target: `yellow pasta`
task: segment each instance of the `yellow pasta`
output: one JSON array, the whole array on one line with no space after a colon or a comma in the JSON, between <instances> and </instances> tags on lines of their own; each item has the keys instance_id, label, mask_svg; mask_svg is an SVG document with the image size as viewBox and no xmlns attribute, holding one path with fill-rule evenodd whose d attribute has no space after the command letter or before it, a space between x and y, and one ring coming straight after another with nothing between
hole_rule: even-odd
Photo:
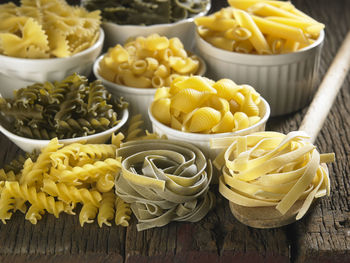
<instances>
[{"instance_id":1,"label":"yellow pasta","mask_svg":"<svg viewBox=\"0 0 350 263\"><path fill-rule=\"evenodd\" d=\"M188 75L196 74L199 69L199 58L189 55L184 48L182 42L177 38L167 38L157 34L153 34L147 37L138 37L134 40L127 42L124 46L118 45L109 49L107 53L102 59L100 65L99 74L106 79L119 84L139 88L158 88L164 85L170 85L171 81L171 76L175 74Z\"/></svg>"},{"instance_id":2,"label":"yellow pasta","mask_svg":"<svg viewBox=\"0 0 350 263\"><path fill-rule=\"evenodd\" d=\"M198 34L205 40L216 47L226 50L243 53L262 54L279 54L283 53L294 52L312 44L319 36L325 25L318 22L294 7L290 2L286 2L274 0L229 0L230 7L224 8L213 14L195 19Z\"/></svg>"},{"instance_id":3,"label":"yellow pasta","mask_svg":"<svg viewBox=\"0 0 350 263\"><path fill-rule=\"evenodd\" d=\"M79 215L79 220L81 227L83 227L85 223L93 223L98 211L98 208L92 204L90 203L85 203L82 207L80 212Z\"/></svg>"},{"instance_id":4,"label":"yellow pasta","mask_svg":"<svg viewBox=\"0 0 350 263\"><path fill-rule=\"evenodd\" d=\"M160 122L175 129L187 132L202 133L219 133L237 131L251 126L258 122L260 118L259 104L261 103L260 96L250 85L237 85L232 80L226 79L221 79L216 82L204 77L197 76L187 77L182 76L173 80L170 88L161 88L156 91L151 107L152 114Z\"/></svg>"},{"instance_id":5,"label":"yellow pasta","mask_svg":"<svg viewBox=\"0 0 350 263\"><path fill-rule=\"evenodd\" d=\"M99 226L102 227L103 224L106 224L107 226L111 226L111 223L108 221L113 219L115 214L115 199L116 197L114 192L112 191L110 192L103 193L100 207L99 208L98 214L97 218Z\"/></svg>"},{"instance_id":6,"label":"yellow pasta","mask_svg":"<svg viewBox=\"0 0 350 263\"><path fill-rule=\"evenodd\" d=\"M116 212L115 217L115 223L116 225L120 225L125 227L129 226L129 222L131 213L130 205L122 200L118 195L115 201Z\"/></svg>"},{"instance_id":7,"label":"yellow pasta","mask_svg":"<svg viewBox=\"0 0 350 263\"><path fill-rule=\"evenodd\" d=\"M329 194L329 180L327 167L322 164L334 161L334 154L319 154L313 145L309 142L306 133L299 132L292 132L286 135L274 132L261 132L235 138L213 139L211 143L213 148L226 148L224 155L218 156L214 163L218 168L223 166L223 174L219 180L219 190L222 195L230 201L243 206L253 207L264 206L275 206L278 211L283 215L291 208L296 201L301 200L303 204L296 217L297 220L303 217L314 199Z\"/></svg>"},{"instance_id":8,"label":"yellow pasta","mask_svg":"<svg viewBox=\"0 0 350 263\"><path fill-rule=\"evenodd\" d=\"M99 27L101 22L100 11L88 12L82 7L74 7L70 6L63 0L54 0L49 3L39 0L37 1L21 1L21 6L17 6L12 3L8 4L0 5L1 10L0 15L1 22L0 29L0 40L1 44L0 51L3 55L25 58L32 58L67 57L86 49L94 44L99 36Z\"/></svg>"}]
</instances>

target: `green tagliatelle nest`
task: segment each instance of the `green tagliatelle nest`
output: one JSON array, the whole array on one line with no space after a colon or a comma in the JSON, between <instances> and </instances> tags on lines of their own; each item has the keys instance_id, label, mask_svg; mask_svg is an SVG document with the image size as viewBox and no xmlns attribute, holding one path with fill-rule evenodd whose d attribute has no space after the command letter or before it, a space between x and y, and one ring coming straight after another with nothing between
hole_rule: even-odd
<instances>
[{"instance_id":1,"label":"green tagliatelle nest","mask_svg":"<svg viewBox=\"0 0 350 263\"><path fill-rule=\"evenodd\" d=\"M16 93L14 99L6 99L0 98L0 120L2 125L14 133L27 138L40 139L51 139L55 137L61 139L74 138L93 134L104 131L113 127L119 122L119 113L127 106L126 102L112 96L98 80L89 83L86 77L74 74L61 81L55 82L36 83L25 88L19 89Z\"/></svg>"},{"instance_id":2,"label":"green tagliatelle nest","mask_svg":"<svg viewBox=\"0 0 350 263\"><path fill-rule=\"evenodd\" d=\"M207 10L211 0L148 0L144 1L140 0L125 0L117 1L95 0L86 0L82 4L89 10L93 10L100 9L104 20L122 25L147 25L171 23L191 17Z\"/></svg>"}]
</instances>

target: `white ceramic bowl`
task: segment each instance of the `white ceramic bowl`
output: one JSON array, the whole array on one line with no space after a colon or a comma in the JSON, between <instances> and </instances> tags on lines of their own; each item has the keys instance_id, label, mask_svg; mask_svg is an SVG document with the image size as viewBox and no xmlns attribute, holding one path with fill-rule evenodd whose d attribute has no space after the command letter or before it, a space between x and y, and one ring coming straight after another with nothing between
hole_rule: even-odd
<instances>
[{"instance_id":1,"label":"white ceramic bowl","mask_svg":"<svg viewBox=\"0 0 350 263\"><path fill-rule=\"evenodd\" d=\"M157 89L153 88L137 88L121 85L107 80L102 77L99 73L100 68L99 66L100 62L104 55L101 55L94 64L93 69L94 74L97 79L101 80L103 84L107 89L110 92L115 96L122 97L129 103L129 110L131 115L142 114L143 120L144 120L145 128L151 129L151 123L148 116L148 109L150 105L153 100L155 93ZM200 66L197 72L197 75L205 76L204 75L206 72L206 64L201 58L197 56L200 62Z\"/></svg>"},{"instance_id":2,"label":"white ceramic bowl","mask_svg":"<svg viewBox=\"0 0 350 263\"><path fill-rule=\"evenodd\" d=\"M87 136L68 139L62 139L58 142L65 144L70 144L75 142L86 141L86 143L96 143L94 144L104 143L110 138L112 134L118 130L127 122L129 115L128 109L124 109L122 112L122 115L118 124L115 126L105 131L91 135ZM0 125L0 131L6 136L21 149L26 152L31 152L36 149L40 149L46 146L49 142L49 140L44 140L32 139L19 136L9 131Z\"/></svg>"},{"instance_id":3,"label":"white ceramic bowl","mask_svg":"<svg viewBox=\"0 0 350 263\"><path fill-rule=\"evenodd\" d=\"M92 66L102 49L104 41L104 32L101 27L99 38L95 44L87 49L80 52L72 56L63 58L35 59L29 59L12 57L0 55L0 73L10 78L15 82L18 80L32 82L40 82L61 80L74 73L77 73L88 77L91 72Z\"/></svg>"},{"instance_id":4,"label":"white ceramic bowl","mask_svg":"<svg viewBox=\"0 0 350 263\"><path fill-rule=\"evenodd\" d=\"M209 158L213 160L221 150L215 150L210 148L210 139L215 138L231 137L233 136L246 135L251 133L265 130L265 126L268 119L270 115L270 109L269 105L265 99L261 98L261 103L259 104L260 116L261 118L259 122L245 129L240 130L235 132L219 133L215 134L205 134L184 132L177 130L163 124L156 119L152 114L151 109L152 105L150 106L148 111L149 117L152 123L153 131L159 135L166 135L167 138L192 143L202 150L203 153Z\"/></svg>"},{"instance_id":5,"label":"white ceramic bowl","mask_svg":"<svg viewBox=\"0 0 350 263\"><path fill-rule=\"evenodd\" d=\"M124 44L127 39L139 36L147 36L156 33L160 35L168 37L168 38L177 37L182 41L186 50L192 50L194 42L193 37L195 30L195 25L193 22L194 18L197 17L206 15L209 11L211 7L210 0L205 11L202 12L193 17L178 21L179 22L164 24L159 24L146 26L138 25L120 25L110 22L103 22L102 26L106 34L105 46L109 47L113 46L117 44Z\"/></svg>"},{"instance_id":6,"label":"white ceramic bowl","mask_svg":"<svg viewBox=\"0 0 350 263\"><path fill-rule=\"evenodd\" d=\"M311 45L299 51L291 53L274 55L263 55L245 54L223 50L213 46L200 37L196 31L195 52L199 55L206 61L208 70L208 77L215 79L228 78L234 80L238 85L244 83L253 86L270 104L272 116L282 115L293 112L302 108L308 104L313 94L316 82L318 78L318 71L321 53L324 37L324 31L321 31L319 38Z\"/></svg>"}]
</instances>

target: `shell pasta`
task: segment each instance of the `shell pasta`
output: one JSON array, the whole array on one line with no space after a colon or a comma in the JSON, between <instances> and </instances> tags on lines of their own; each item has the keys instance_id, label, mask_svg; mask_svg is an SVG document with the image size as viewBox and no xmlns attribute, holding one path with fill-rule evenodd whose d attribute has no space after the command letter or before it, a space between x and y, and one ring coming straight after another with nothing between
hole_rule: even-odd
<instances>
[{"instance_id":1,"label":"shell pasta","mask_svg":"<svg viewBox=\"0 0 350 263\"><path fill-rule=\"evenodd\" d=\"M204 77L196 76L190 77L177 77L171 84L170 88L163 87L157 90L151 106L152 113L155 118L164 124L181 131L199 133L219 133L236 131L247 128L257 123L260 119L260 110L259 112L260 96L250 85L238 85L229 79L222 79L216 82Z\"/></svg>"}]
</instances>

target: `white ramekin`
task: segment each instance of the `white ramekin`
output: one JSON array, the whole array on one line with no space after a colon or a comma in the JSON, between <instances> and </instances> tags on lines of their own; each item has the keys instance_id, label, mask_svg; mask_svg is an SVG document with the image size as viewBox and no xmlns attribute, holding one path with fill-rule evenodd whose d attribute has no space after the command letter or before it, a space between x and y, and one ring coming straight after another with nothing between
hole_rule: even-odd
<instances>
[{"instance_id":1,"label":"white ramekin","mask_svg":"<svg viewBox=\"0 0 350 263\"><path fill-rule=\"evenodd\" d=\"M231 52L215 47L200 37L196 31L195 40L195 52L199 55L206 61L208 70L208 77L217 80L223 78L227 78L231 79L238 84L248 84L254 87L270 104L272 116L282 115L296 111L302 108L308 104L314 92L315 84L318 78L318 71L325 32L321 31L319 38L312 44L299 51L285 54L269 55L241 54L243 53Z\"/></svg>"},{"instance_id":2,"label":"white ramekin","mask_svg":"<svg viewBox=\"0 0 350 263\"><path fill-rule=\"evenodd\" d=\"M99 65L101 60L105 54L99 57L94 64L93 69L94 74L97 79L101 80L104 85L107 89L110 92L114 95L119 97L123 97L129 104L129 110L131 115L141 114L144 121L144 125L146 129L150 130L152 126L148 116L148 109L150 105L153 100L155 93L157 89L153 88L138 88L121 85L107 80L99 74L100 69ZM202 58L196 56L200 62L200 66L196 75L204 76L206 72L206 65Z\"/></svg>"},{"instance_id":3,"label":"white ramekin","mask_svg":"<svg viewBox=\"0 0 350 263\"><path fill-rule=\"evenodd\" d=\"M14 81L19 80L31 82L40 82L61 80L74 73L77 73L88 77L91 72L93 63L101 52L103 46L105 35L103 30L101 27L99 38L94 45L70 57L41 59L31 59L11 57L3 55L0 55L0 73L14 80Z\"/></svg>"},{"instance_id":4,"label":"white ramekin","mask_svg":"<svg viewBox=\"0 0 350 263\"><path fill-rule=\"evenodd\" d=\"M110 22L103 22L102 26L106 34L105 47L109 47L113 46L117 44L124 44L126 40L133 37L142 36L147 36L156 33L168 37L168 38L177 37L182 41L186 50L192 50L194 43L193 37L195 30L195 25L193 21L195 17L203 16L207 14L211 7L210 0L209 3L204 11L198 14L194 17L178 21L179 22L164 24L159 24L146 26L138 25L120 25Z\"/></svg>"},{"instance_id":5,"label":"white ramekin","mask_svg":"<svg viewBox=\"0 0 350 263\"><path fill-rule=\"evenodd\" d=\"M120 129L127 122L129 115L128 109L124 109L122 112L122 115L118 124L115 126L105 131L98 133L92 135L74 138L68 139L63 139L59 140L60 143L65 144L70 144L76 142L84 142L93 144L97 144L104 143L110 138L112 134ZM14 143L25 152L31 152L36 149L39 150L49 144L49 140L42 140L26 138L15 134L9 131L0 125L0 131L10 140Z\"/></svg>"},{"instance_id":6,"label":"white ramekin","mask_svg":"<svg viewBox=\"0 0 350 263\"><path fill-rule=\"evenodd\" d=\"M245 129L233 132L220 133L214 134L205 134L184 132L177 130L163 124L156 119L152 114L151 105L148 110L149 117L152 123L153 131L154 132L161 136L165 134L167 138L192 143L202 150L203 153L209 158L213 160L221 150L211 149L210 146L210 139L215 138L220 138L251 134L251 133L265 130L265 126L268 119L270 115L270 109L269 105L265 99L261 98L261 103L258 105L261 118L259 122Z\"/></svg>"}]
</instances>

